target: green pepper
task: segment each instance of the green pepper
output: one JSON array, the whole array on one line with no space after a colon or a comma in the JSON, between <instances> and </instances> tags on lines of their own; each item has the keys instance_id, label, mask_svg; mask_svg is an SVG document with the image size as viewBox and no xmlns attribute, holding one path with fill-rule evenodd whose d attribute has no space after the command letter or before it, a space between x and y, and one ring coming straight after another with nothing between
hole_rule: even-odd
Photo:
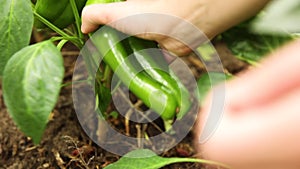
<instances>
[{"instance_id":1,"label":"green pepper","mask_svg":"<svg viewBox=\"0 0 300 169\"><path fill-rule=\"evenodd\" d=\"M177 117L180 119L190 109L191 103L190 99L190 95L188 91L185 87L180 81L173 71L169 69L168 65L161 51L155 49L157 48L157 44L153 41L149 41L141 39L134 37L129 37L128 40L130 46L134 53L135 57L138 61L138 62L150 76L161 84L165 86L170 89L173 93L176 99L180 109ZM151 50L142 50L144 49L153 49Z\"/></svg>"},{"instance_id":2,"label":"green pepper","mask_svg":"<svg viewBox=\"0 0 300 169\"><path fill-rule=\"evenodd\" d=\"M37 2L35 6L35 11L50 22L54 24L56 26L61 29L65 28L71 24L74 23L75 19L70 2L70 0L37 0ZM75 0L77 8L80 14L86 2L86 0ZM39 20L35 19L35 26L38 28L45 28L45 25L41 22Z\"/></svg>"},{"instance_id":3,"label":"green pepper","mask_svg":"<svg viewBox=\"0 0 300 169\"><path fill-rule=\"evenodd\" d=\"M174 97L173 92L163 85L149 77L145 71L138 72L130 62L127 58L127 54L125 49L122 44L118 35L118 31L112 28L108 27L103 27L101 32L96 32L91 38L92 42L93 42L100 53L103 57L103 61L110 66L124 84L129 87L129 89L149 107L150 107L155 111L159 113L162 118L166 120L174 118L176 111L178 107L177 101Z\"/></svg>"},{"instance_id":4,"label":"green pepper","mask_svg":"<svg viewBox=\"0 0 300 169\"><path fill-rule=\"evenodd\" d=\"M100 33L96 32L91 39L94 43L99 51L104 56L103 61L112 68L112 69L118 76L123 83L139 98L148 106L157 112L162 112L161 117L166 120L174 118L178 111L177 118L182 118L185 113L189 110L191 105L189 92L174 73L168 69L168 65L164 59L161 52L151 53L142 50L144 49L157 47L156 43L152 41L148 41L132 37L128 37L128 43L120 42L120 38L118 36L118 31L108 27L103 27ZM120 0L88 0L86 5L90 5L96 3L120 2ZM133 52L136 58L138 64L134 66L129 59L126 59L128 54L127 51ZM138 65L140 65L142 71L139 72ZM156 56L157 60L153 60L152 56Z\"/></svg>"},{"instance_id":5,"label":"green pepper","mask_svg":"<svg viewBox=\"0 0 300 169\"><path fill-rule=\"evenodd\" d=\"M123 0L89 0L86 2L86 6L94 4L101 4L115 2L119 2Z\"/></svg>"}]
</instances>

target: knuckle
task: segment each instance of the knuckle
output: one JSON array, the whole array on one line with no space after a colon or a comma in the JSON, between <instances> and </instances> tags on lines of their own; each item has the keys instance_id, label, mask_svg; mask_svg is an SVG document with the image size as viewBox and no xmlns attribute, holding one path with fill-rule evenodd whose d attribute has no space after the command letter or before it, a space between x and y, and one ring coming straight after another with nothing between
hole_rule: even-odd
<instances>
[{"instance_id":1,"label":"knuckle","mask_svg":"<svg viewBox=\"0 0 300 169\"><path fill-rule=\"evenodd\" d=\"M168 51L176 55L177 56L185 56L191 53L192 51L193 50L186 45L176 40L173 39L166 42L167 43L162 43L163 48L164 48Z\"/></svg>"}]
</instances>

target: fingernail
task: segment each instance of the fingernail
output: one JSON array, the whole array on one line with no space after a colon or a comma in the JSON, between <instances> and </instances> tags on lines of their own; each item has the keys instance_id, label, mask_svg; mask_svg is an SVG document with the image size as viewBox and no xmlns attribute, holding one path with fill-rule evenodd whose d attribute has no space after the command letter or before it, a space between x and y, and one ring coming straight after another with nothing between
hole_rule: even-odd
<instances>
[{"instance_id":1,"label":"fingernail","mask_svg":"<svg viewBox=\"0 0 300 169\"><path fill-rule=\"evenodd\" d=\"M82 33L86 34L87 32L86 33L86 29L85 25L81 25L81 29Z\"/></svg>"}]
</instances>

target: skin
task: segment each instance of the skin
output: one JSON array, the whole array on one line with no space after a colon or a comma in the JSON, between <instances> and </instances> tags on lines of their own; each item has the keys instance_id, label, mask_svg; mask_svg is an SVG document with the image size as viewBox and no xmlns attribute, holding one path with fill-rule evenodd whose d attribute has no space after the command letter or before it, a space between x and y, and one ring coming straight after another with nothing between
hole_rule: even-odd
<instances>
[{"instance_id":1,"label":"skin","mask_svg":"<svg viewBox=\"0 0 300 169\"><path fill-rule=\"evenodd\" d=\"M237 169L280 169L284 168L289 169L300 168L300 148L299 144L300 140L300 127L299 123L300 115L300 71L299 67L300 59L300 41L298 40L289 44L273 53L257 68L252 69L244 73L226 84L226 99L222 118L216 130L206 142L200 144L199 139L207 117L210 112L211 97L209 95L199 114L195 128L195 145L198 150L200 157L225 163ZM220 33L235 25L257 13L267 4L268 0L249 0L245 1L235 0L184 0L127 0L129 1L111 4L92 5L84 9L82 15L83 22L82 27L82 32L87 33L97 29L100 24L107 24L129 34L134 34L140 30L159 31L165 32L165 29L176 32L176 27L171 24L167 27L159 27L150 23L145 20L139 20L135 22L118 25L114 25L112 22L122 18L136 14L149 13L160 13L169 14L184 19L193 24L205 33L207 37L211 39ZM155 34L144 34L138 36L147 39L157 41L164 48L180 56L191 52L183 44L171 38ZM181 34L188 35L188 32L181 31L177 31Z\"/></svg>"},{"instance_id":2,"label":"skin","mask_svg":"<svg viewBox=\"0 0 300 169\"><path fill-rule=\"evenodd\" d=\"M249 0L245 1L235 0L230 0L230 4L229 2L222 0L147 0L130 0L123 2L118 2L107 4L103 4L91 5L84 8L82 12L82 32L87 33L91 32L98 28L102 24L107 24L127 34L135 34L144 30L148 32L175 32L181 35L177 36L186 37L191 33L187 31L180 31L180 29L176 23L168 23L159 26L150 22L146 19L134 20L132 22L128 21L115 25L113 22L132 15L150 13L167 14L181 18L191 23L204 32L204 33L210 40L218 34L246 19L258 12L262 8L264 7L268 0ZM181 43L171 38L161 35L148 33L146 34L139 35L139 37L157 41L161 47L179 56L185 55L189 53L191 50ZM194 39L190 39L190 41L198 41ZM195 44L197 47L199 44Z\"/></svg>"},{"instance_id":3,"label":"skin","mask_svg":"<svg viewBox=\"0 0 300 169\"><path fill-rule=\"evenodd\" d=\"M286 46L272 54L263 62L259 68L253 69L243 74L234 80L226 83L226 98L223 117L218 125L218 127L211 137L203 144L199 144L199 140L195 140L195 144L202 158L219 161L228 164L234 168L243 169L280 169L284 168L289 169L300 168L300 164L299 160L300 154L300 137L299 133L300 129L299 121L300 117L300 109L299 105L300 97L300 69L297 68L300 61L299 53L300 45L300 41L298 40ZM195 130L196 138L200 137L206 117L210 109L211 98L209 95L200 115Z\"/></svg>"}]
</instances>

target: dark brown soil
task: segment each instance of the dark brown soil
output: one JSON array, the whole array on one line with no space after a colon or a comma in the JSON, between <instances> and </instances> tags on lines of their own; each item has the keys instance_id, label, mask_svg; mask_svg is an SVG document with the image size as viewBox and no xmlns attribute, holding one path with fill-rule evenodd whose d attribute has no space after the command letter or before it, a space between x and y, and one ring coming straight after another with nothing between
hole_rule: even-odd
<instances>
[{"instance_id":1,"label":"dark brown soil","mask_svg":"<svg viewBox=\"0 0 300 169\"><path fill-rule=\"evenodd\" d=\"M0 87L0 169L49 169L82 168L99 169L104 167L113 162L117 161L120 157L104 150L92 142L86 135L79 124L76 114L73 107L71 85L62 88L57 105L53 111L42 140L40 144L36 146L32 143L31 139L25 136L20 132L11 119L3 102L1 86ZM246 64L234 58L224 44L219 42L215 45L221 57L226 71L236 73L245 68ZM193 136L190 133L184 140L171 150L163 154L163 156L170 157L190 157L194 156L196 152L192 145ZM74 64L78 51L72 51L71 47L67 48L64 52L65 65L66 69L64 83L71 82ZM184 59L191 68L195 76L199 76L205 69L198 60L191 56ZM164 167L164 169L192 169L201 168L201 164L184 163Z\"/></svg>"}]
</instances>

